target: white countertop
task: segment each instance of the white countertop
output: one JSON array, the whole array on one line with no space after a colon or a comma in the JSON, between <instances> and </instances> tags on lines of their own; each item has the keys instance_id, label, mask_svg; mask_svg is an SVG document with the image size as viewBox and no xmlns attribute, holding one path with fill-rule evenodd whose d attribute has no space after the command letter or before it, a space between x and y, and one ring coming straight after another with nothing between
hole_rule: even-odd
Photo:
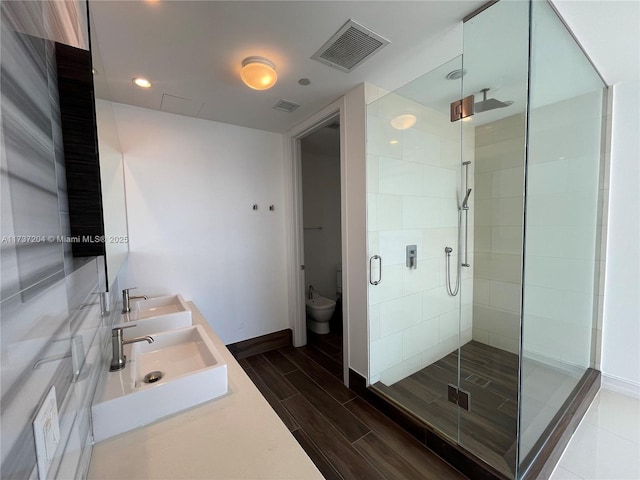
<instances>
[{"instance_id":1,"label":"white countertop","mask_svg":"<svg viewBox=\"0 0 640 480\"><path fill-rule=\"evenodd\" d=\"M94 445L88 475L89 479L218 479L231 480L278 479L323 479L321 474L222 342L212 330L193 303L189 302L192 312L193 324L201 324L227 362L229 391L226 395L154 423L109 439Z\"/></svg>"}]
</instances>

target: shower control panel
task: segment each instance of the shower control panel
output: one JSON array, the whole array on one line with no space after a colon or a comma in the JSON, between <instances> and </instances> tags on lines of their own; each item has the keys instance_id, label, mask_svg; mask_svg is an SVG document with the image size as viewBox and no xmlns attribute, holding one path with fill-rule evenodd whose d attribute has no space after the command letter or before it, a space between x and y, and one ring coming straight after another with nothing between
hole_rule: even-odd
<instances>
[{"instance_id":1,"label":"shower control panel","mask_svg":"<svg viewBox=\"0 0 640 480\"><path fill-rule=\"evenodd\" d=\"M406 266L411 269L416 269L417 267L417 245L407 245L406 248Z\"/></svg>"}]
</instances>

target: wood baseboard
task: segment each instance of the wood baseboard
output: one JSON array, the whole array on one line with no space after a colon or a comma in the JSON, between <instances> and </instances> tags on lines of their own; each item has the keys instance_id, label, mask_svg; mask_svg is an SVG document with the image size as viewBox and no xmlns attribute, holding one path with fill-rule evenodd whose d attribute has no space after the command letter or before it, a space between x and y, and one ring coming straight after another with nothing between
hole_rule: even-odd
<instances>
[{"instance_id":1,"label":"wood baseboard","mask_svg":"<svg viewBox=\"0 0 640 480\"><path fill-rule=\"evenodd\" d=\"M226 345L229 350L237 360L287 346L292 346L292 329L286 329L280 331Z\"/></svg>"}]
</instances>

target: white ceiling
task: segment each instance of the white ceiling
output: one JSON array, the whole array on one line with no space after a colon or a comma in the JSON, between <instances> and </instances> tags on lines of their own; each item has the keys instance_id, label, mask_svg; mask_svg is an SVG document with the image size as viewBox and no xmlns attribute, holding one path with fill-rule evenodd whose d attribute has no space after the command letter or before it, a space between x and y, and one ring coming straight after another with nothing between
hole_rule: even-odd
<instances>
[{"instance_id":1,"label":"white ceiling","mask_svg":"<svg viewBox=\"0 0 640 480\"><path fill-rule=\"evenodd\" d=\"M90 3L96 40L92 46L99 50L103 65L97 66L96 87L100 95L114 101L157 110L161 109L212 120L278 132L287 130L363 81L369 81L391 90L410 81L431 67L427 58L431 46L462 22L462 18L483 4L484 0L446 1L256 1L94 1ZM353 19L392 42L349 73L344 73L309 58L349 19ZM265 56L275 63L279 78L275 88L262 92L251 90L241 82L239 75L242 59L253 55ZM279 112L272 108L280 98L302 104L294 113ZM134 86L130 80L138 75L148 78L154 86L144 91ZM443 59L451 58L461 46L453 43ZM296 83L303 77L311 79L311 85L305 87Z\"/></svg>"},{"instance_id":2,"label":"white ceiling","mask_svg":"<svg viewBox=\"0 0 640 480\"><path fill-rule=\"evenodd\" d=\"M552 0L554 5L569 27L580 42L586 52L608 85L629 81L640 81L640 0L593 0L589 1L569 0Z\"/></svg>"},{"instance_id":3,"label":"white ceiling","mask_svg":"<svg viewBox=\"0 0 640 480\"><path fill-rule=\"evenodd\" d=\"M276 132L287 130L363 81L368 81L389 90L401 87L460 53L462 49L461 19L483 4L485 0L403 1L256 1L146 1L95 1L90 3L93 20L95 63L98 73L95 78L98 96L118 102ZM578 38L608 84L638 79L640 50L640 1L554 0L554 4ZM348 19L353 19L390 40L391 44L374 55L350 73L344 73L309 59ZM468 57L478 59L477 89L491 87L490 97L517 102L513 106L490 114L503 116L523 109L525 95L509 86L526 80L509 78L513 69L500 68L519 60L479 54ZM266 56L276 64L279 80L274 88L259 93L243 85L239 76L241 59L252 55ZM303 105L293 113L275 111L272 107L281 98ZM146 76L154 86L148 90L137 89L130 80L136 76ZM491 25L485 25L481 43L483 48L491 44ZM296 82L303 77L310 78L311 86L301 86ZM422 95L429 92L433 98L434 90L421 85ZM447 91L441 102L445 108L451 94Z\"/></svg>"}]
</instances>

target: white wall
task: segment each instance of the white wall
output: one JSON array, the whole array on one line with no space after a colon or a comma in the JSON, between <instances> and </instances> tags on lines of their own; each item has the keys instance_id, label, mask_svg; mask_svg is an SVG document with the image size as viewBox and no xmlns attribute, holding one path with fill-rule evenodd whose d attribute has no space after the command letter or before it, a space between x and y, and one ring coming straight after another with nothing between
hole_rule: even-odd
<instances>
[{"instance_id":1,"label":"white wall","mask_svg":"<svg viewBox=\"0 0 640 480\"><path fill-rule=\"evenodd\" d=\"M636 80L614 86L613 121L611 147L611 161L606 271L602 351L603 385L640 397L640 296L640 203L638 192L640 181L640 147L638 137L640 129L640 115L637 108L640 103L640 81Z\"/></svg>"},{"instance_id":2,"label":"white wall","mask_svg":"<svg viewBox=\"0 0 640 480\"><path fill-rule=\"evenodd\" d=\"M535 94L536 90L532 86L532 104L529 122L529 133L525 238L523 336L523 355L557 366L577 366L580 374L591 363L594 303L598 291L594 287L595 269L600 261L597 249L598 219L598 196L601 152L602 110L602 90L598 88L589 93L549 105L537 107Z\"/></svg>"},{"instance_id":3,"label":"white wall","mask_svg":"<svg viewBox=\"0 0 640 480\"><path fill-rule=\"evenodd\" d=\"M282 135L263 131L143 109L114 103L114 108L125 164L125 176L130 243L129 285L138 287L137 294L181 293L185 298L192 299L225 343L231 343L288 328L287 294L286 290ZM258 211L252 210L252 204L258 204ZM275 211L267 209L273 203Z\"/></svg>"},{"instance_id":4,"label":"white wall","mask_svg":"<svg viewBox=\"0 0 640 480\"><path fill-rule=\"evenodd\" d=\"M123 158L118 137L117 127L113 111L113 104L104 100L96 99L96 120L98 135L100 168L105 236L106 259L109 284L112 283L126 259L128 252L128 240Z\"/></svg>"},{"instance_id":5,"label":"white wall","mask_svg":"<svg viewBox=\"0 0 640 480\"><path fill-rule=\"evenodd\" d=\"M341 118L344 128L344 146L340 146L344 157L341 181L343 185L344 215L342 219L343 237L343 312L347 327L345 341L348 353L348 367L368 379L369 348L367 314L367 277L366 222L365 131L366 115L365 100L367 92L364 84L360 84L345 95L344 102L344 114Z\"/></svg>"}]
</instances>

